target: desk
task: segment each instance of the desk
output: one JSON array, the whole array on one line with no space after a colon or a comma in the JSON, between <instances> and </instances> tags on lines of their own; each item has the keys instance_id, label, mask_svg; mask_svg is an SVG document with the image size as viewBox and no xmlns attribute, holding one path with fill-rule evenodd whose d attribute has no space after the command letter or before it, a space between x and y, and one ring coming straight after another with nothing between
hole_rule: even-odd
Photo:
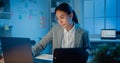
<instances>
[{"instance_id":1,"label":"desk","mask_svg":"<svg viewBox=\"0 0 120 63\"><path fill-rule=\"evenodd\" d=\"M39 58L39 60L35 59L34 62L35 63L52 63L54 62L44 60L40 60ZM4 58L0 59L0 63L4 63L4 59L2 59Z\"/></svg>"},{"instance_id":2,"label":"desk","mask_svg":"<svg viewBox=\"0 0 120 63\"><path fill-rule=\"evenodd\" d=\"M96 44L96 42L109 43L113 42L116 43L120 43L120 39L107 39L95 38L90 38L90 42L93 42L91 43L95 42Z\"/></svg>"},{"instance_id":3,"label":"desk","mask_svg":"<svg viewBox=\"0 0 120 63\"><path fill-rule=\"evenodd\" d=\"M119 44L120 44L120 39L107 39L95 38L90 38L91 46L92 49L96 49L98 46L98 45L106 43L109 44L114 44L112 45Z\"/></svg>"},{"instance_id":4,"label":"desk","mask_svg":"<svg viewBox=\"0 0 120 63\"><path fill-rule=\"evenodd\" d=\"M33 59L34 61L34 63L54 63L51 61L43 60L37 59ZM4 58L1 58L0 61L0 63L4 63Z\"/></svg>"},{"instance_id":5,"label":"desk","mask_svg":"<svg viewBox=\"0 0 120 63\"><path fill-rule=\"evenodd\" d=\"M34 63L54 63L52 61L42 60L38 59L34 59ZM87 63L91 63L91 57L88 57L88 59ZM2 59L4 58L0 59L0 63L4 63L4 59Z\"/></svg>"}]
</instances>

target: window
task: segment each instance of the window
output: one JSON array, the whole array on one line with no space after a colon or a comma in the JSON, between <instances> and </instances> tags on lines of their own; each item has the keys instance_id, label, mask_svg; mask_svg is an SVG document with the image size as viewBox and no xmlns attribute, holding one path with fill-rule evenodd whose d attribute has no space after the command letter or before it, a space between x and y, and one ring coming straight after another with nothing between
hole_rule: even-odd
<instances>
[{"instance_id":1,"label":"window","mask_svg":"<svg viewBox=\"0 0 120 63\"><path fill-rule=\"evenodd\" d=\"M116 4L117 2L116 1L118 0L106 0L106 17L116 17L117 16L116 12L117 14L116 10L117 10L116 6L117 8Z\"/></svg>"},{"instance_id":2,"label":"window","mask_svg":"<svg viewBox=\"0 0 120 63\"><path fill-rule=\"evenodd\" d=\"M84 17L87 18L93 18L93 0L86 0L84 3Z\"/></svg>"},{"instance_id":3,"label":"window","mask_svg":"<svg viewBox=\"0 0 120 63\"><path fill-rule=\"evenodd\" d=\"M104 0L95 0L95 5L94 3L95 7L95 17L104 18Z\"/></svg>"},{"instance_id":4,"label":"window","mask_svg":"<svg viewBox=\"0 0 120 63\"><path fill-rule=\"evenodd\" d=\"M120 0L84 0L84 24L83 28L89 31L89 34L100 34L101 29L113 29L120 30L120 24L117 23L120 23L120 4L117 2L120 2Z\"/></svg>"},{"instance_id":5,"label":"window","mask_svg":"<svg viewBox=\"0 0 120 63\"><path fill-rule=\"evenodd\" d=\"M120 0L118 0L118 4L117 2L118 7L117 10L118 8L118 13L117 13L120 18L120 2L119 4Z\"/></svg>"}]
</instances>

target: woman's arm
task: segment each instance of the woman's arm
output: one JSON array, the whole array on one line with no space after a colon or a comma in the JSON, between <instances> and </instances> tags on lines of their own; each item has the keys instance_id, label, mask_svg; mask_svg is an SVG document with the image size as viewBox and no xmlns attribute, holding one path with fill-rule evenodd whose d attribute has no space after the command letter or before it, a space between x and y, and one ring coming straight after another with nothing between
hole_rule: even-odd
<instances>
[{"instance_id":1,"label":"woman's arm","mask_svg":"<svg viewBox=\"0 0 120 63\"><path fill-rule=\"evenodd\" d=\"M53 29L52 28L44 38L43 36L43 39L39 42L32 48L33 53L34 57L36 55L45 49L46 46L51 42L53 37L52 38L53 32L52 33Z\"/></svg>"}]
</instances>

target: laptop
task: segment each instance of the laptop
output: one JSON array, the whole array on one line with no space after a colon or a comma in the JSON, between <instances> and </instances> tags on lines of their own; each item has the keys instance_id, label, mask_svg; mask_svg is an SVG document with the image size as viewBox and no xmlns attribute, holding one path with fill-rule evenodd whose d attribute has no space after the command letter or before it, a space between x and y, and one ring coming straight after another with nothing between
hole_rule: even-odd
<instances>
[{"instance_id":1,"label":"laptop","mask_svg":"<svg viewBox=\"0 0 120 63\"><path fill-rule=\"evenodd\" d=\"M33 63L32 52L31 48L30 39L28 38L12 37L0 37L0 40L2 48L4 60L4 63Z\"/></svg>"},{"instance_id":2,"label":"laptop","mask_svg":"<svg viewBox=\"0 0 120 63\"><path fill-rule=\"evenodd\" d=\"M114 29L102 29L101 32L101 39L116 39L116 30Z\"/></svg>"},{"instance_id":3,"label":"laptop","mask_svg":"<svg viewBox=\"0 0 120 63\"><path fill-rule=\"evenodd\" d=\"M53 63L86 63L89 55L87 51L81 48L57 48L54 50L53 59Z\"/></svg>"}]
</instances>

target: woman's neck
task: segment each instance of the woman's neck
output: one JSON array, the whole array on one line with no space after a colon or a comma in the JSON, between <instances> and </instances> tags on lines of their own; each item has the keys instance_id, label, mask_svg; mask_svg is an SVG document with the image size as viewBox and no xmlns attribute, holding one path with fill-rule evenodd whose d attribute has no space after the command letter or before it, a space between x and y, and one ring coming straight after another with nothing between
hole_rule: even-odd
<instances>
[{"instance_id":1,"label":"woman's neck","mask_svg":"<svg viewBox=\"0 0 120 63\"><path fill-rule=\"evenodd\" d=\"M69 31L73 28L74 24L72 24L65 30Z\"/></svg>"}]
</instances>

